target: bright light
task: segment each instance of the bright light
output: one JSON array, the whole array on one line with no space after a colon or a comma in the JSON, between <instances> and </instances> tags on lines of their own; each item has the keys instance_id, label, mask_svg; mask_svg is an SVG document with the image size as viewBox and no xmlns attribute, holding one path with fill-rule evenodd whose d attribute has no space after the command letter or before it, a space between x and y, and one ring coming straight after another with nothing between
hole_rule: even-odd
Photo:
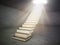
<instances>
[{"instance_id":1,"label":"bright light","mask_svg":"<svg viewBox=\"0 0 60 45\"><path fill-rule=\"evenodd\" d=\"M33 3L36 4L47 4L47 0L33 0Z\"/></svg>"}]
</instances>

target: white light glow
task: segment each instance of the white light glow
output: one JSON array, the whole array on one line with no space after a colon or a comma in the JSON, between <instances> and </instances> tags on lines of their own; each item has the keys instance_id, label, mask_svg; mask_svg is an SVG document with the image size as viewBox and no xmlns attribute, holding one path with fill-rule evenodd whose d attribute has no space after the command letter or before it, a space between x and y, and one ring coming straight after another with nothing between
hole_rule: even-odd
<instances>
[{"instance_id":1,"label":"white light glow","mask_svg":"<svg viewBox=\"0 0 60 45\"><path fill-rule=\"evenodd\" d=\"M33 3L36 4L47 4L47 0L33 0Z\"/></svg>"}]
</instances>

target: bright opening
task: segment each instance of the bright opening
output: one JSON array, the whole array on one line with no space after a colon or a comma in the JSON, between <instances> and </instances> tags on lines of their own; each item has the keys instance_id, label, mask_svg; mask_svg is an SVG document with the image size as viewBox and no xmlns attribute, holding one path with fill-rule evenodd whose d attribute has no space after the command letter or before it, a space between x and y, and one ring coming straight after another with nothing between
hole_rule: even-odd
<instances>
[{"instance_id":1,"label":"bright opening","mask_svg":"<svg viewBox=\"0 0 60 45\"><path fill-rule=\"evenodd\" d=\"M47 0L33 0L33 3L36 4L47 4Z\"/></svg>"}]
</instances>

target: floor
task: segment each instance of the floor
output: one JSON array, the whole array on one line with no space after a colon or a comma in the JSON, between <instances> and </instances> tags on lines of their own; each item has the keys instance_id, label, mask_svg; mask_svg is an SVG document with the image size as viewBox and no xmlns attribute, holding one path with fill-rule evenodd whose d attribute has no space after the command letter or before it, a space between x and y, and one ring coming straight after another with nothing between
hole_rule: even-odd
<instances>
[{"instance_id":1,"label":"floor","mask_svg":"<svg viewBox=\"0 0 60 45\"><path fill-rule=\"evenodd\" d=\"M60 26L48 26L40 25L38 24L34 32L33 36L29 41L25 42L20 42L22 41L15 40L11 38L12 36L12 34L16 32L16 28L10 28L1 30L1 37L2 41L1 39L1 45L60 45L60 34L59 36L60 32L59 34L60 30Z\"/></svg>"}]
</instances>

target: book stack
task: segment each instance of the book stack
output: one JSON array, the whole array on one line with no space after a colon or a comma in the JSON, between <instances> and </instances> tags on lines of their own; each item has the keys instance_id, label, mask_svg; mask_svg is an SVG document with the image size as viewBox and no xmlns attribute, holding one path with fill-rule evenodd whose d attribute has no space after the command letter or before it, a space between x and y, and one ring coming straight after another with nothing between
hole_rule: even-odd
<instances>
[{"instance_id":1,"label":"book stack","mask_svg":"<svg viewBox=\"0 0 60 45\"><path fill-rule=\"evenodd\" d=\"M17 30L13 37L12 38L23 41L25 41L29 40L32 36L35 28L38 22L40 17L41 17L41 14L42 10L40 6L39 5L37 9L36 6L28 17L26 21L25 20L24 25L23 23L21 28L20 26L18 30L17 28Z\"/></svg>"},{"instance_id":2,"label":"book stack","mask_svg":"<svg viewBox=\"0 0 60 45\"><path fill-rule=\"evenodd\" d=\"M24 23L21 28L20 26L18 30L17 28L17 30L13 37L12 38L23 41L27 41L27 40L31 39L31 38L33 34L34 29L36 25L33 23L29 23L31 22L27 23Z\"/></svg>"}]
</instances>

